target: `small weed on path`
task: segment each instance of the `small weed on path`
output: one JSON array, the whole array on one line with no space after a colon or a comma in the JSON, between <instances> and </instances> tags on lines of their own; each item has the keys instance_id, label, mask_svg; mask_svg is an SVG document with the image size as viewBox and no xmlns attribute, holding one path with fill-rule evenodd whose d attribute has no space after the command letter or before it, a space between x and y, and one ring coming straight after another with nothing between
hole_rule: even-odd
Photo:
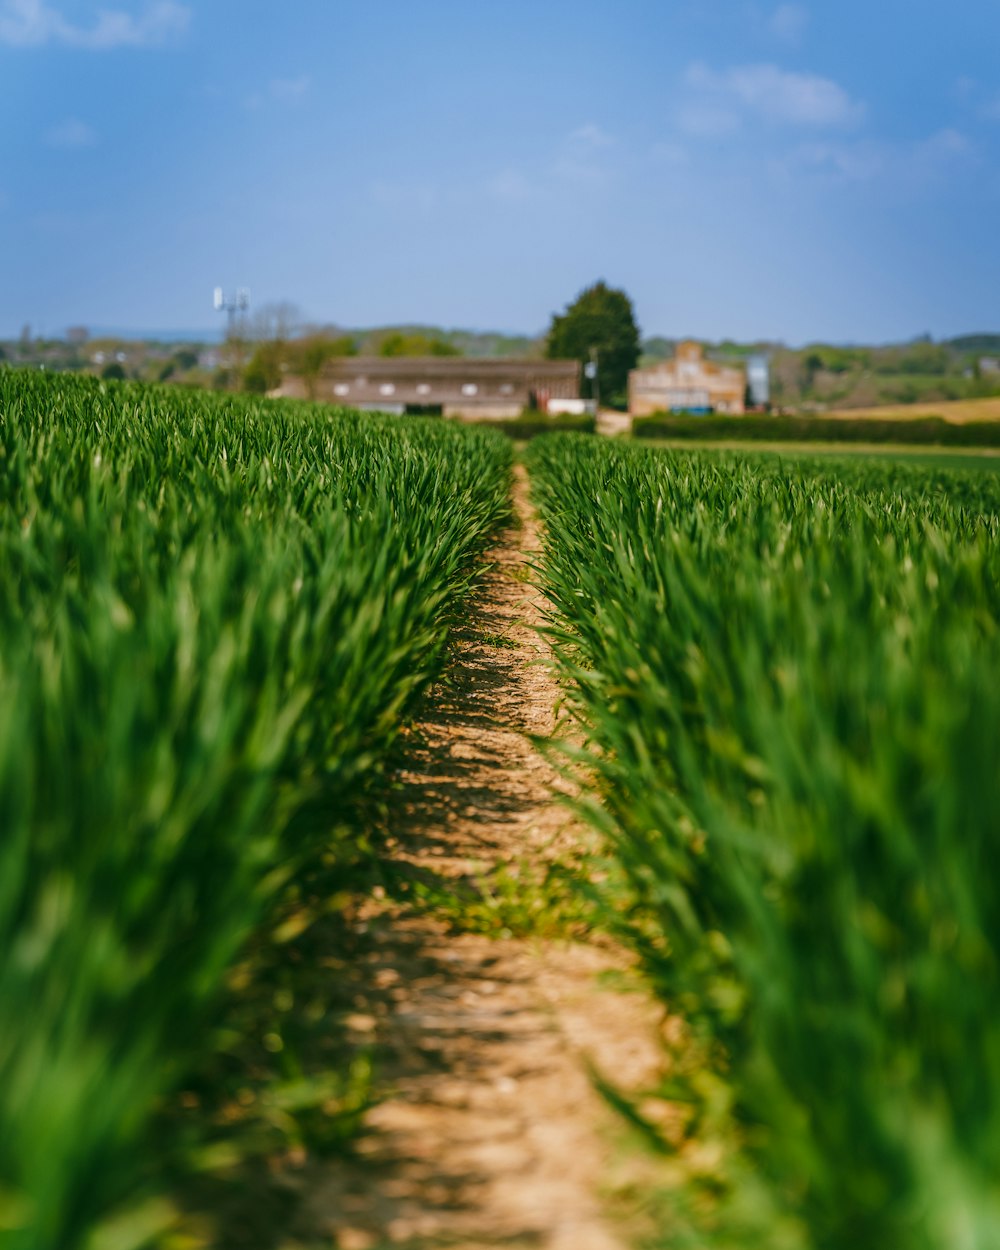
<instances>
[{"instance_id":1,"label":"small weed on path","mask_svg":"<svg viewBox=\"0 0 1000 1250\"><path fill-rule=\"evenodd\" d=\"M541 864L533 857L524 859L513 865L484 866L459 886L421 883L415 887L414 894L419 903L447 922L454 931L485 934L500 937L581 940L594 928L593 904L580 889L578 882L579 865L556 861Z\"/></svg>"}]
</instances>

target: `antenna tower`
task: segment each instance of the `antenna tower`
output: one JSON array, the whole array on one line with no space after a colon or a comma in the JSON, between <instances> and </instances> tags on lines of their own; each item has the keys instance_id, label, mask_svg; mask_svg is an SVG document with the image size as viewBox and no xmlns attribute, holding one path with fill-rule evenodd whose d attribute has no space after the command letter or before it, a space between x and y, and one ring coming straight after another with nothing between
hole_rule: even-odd
<instances>
[{"instance_id":1,"label":"antenna tower","mask_svg":"<svg viewBox=\"0 0 1000 1250\"><path fill-rule=\"evenodd\" d=\"M214 306L217 311L226 311L228 320L227 337L232 340L235 336L237 317L246 312L250 305L250 293L249 288L243 287L238 288L234 294L225 295L222 287L217 286L214 290Z\"/></svg>"}]
</instances>

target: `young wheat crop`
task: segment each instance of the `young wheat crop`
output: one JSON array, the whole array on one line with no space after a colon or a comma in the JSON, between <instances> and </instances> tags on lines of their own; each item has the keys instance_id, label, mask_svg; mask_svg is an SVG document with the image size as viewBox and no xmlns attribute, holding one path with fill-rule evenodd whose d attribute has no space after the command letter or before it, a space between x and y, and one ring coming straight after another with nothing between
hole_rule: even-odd
<instances>
[{"instance_id":1,"label":"young wheat crop","mask_svg":"<svg viewBox=\"0 0 1000 1250\"><path fill-rule=\"evenodd\" d=\"M557 435L532 444L529 456L547 534L544 577L565 681L593 746L599 813L629 883L618 921L642 954L652 982L672 1010L685 1016L702 1063L669 1091L695 1108L691 1133L728 1132L732 1156L717 1191L693 1204L694 1245L807 1247L826 1250L989 1250L1000 1227L1000 879L1000 492L994 476L802 462L793 466L700 454L668 454ZM681 1244L677 1200L662 1244Z\"/></svg>"},{"instance_id":2,"label":"young wheat crop","mask_svg":"<svg viewBox=\"0 0 1000 1250\"><path fill-rule=\"evenodd\" d=\"M206 1020L229 965L284 885L311 856L354 855L344 813L377 771L416 701L439 670L450 618L475 575L474 558L506 509L510 454L502 437L429 422L397 422L312 408L0 370L0 1246L5 1250L70 1250L86 1241L96 1222L144 1181L142 1142L155 1100L175 1087L206 1044Z\"/></svg>"}]
</instances>

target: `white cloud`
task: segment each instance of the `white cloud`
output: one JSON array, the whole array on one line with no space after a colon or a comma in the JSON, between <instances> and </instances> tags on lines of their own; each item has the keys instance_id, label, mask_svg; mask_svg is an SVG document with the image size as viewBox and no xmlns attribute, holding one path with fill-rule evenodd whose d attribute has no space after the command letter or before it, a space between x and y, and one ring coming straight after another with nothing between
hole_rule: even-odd
<instances>
[{"instance_id":1,"label":"white cloud","mask_svg":"<svg viewBox=\"0 0 1000 1250\"><path fill-rule=\"evenodd\" d=\"M809 18L808 12L802 5L794 3L786 3L780 5L772 14L768 22L768 28L775 37L785 43L796 45L800 42L804 34Z\"/></svg>"},{"instance_id":2,"label":"white cloud","mask_svg":"<svg viewBox=\"0 0 1000 1250\"><path fill-rule=\"evenodd\" d=\"M80 149L94 146L97 142L97 135L91 126L76 118L69 118L47 131L44 137L46 144L53 147L69 149Z\"/></svg>"},{"instance_id":3,"label":"white cloud","mask_svg":"<svg viewBox=\"0 0 1000 1250\"><path fill-rule=\"evenodd\" d=\"M784 70L772 64L746 65L718 72L699 62L690 66L685 76L686 85L693 96L682 109L696 118L715 116L716 126L722 118L742 120L747 117L780 124L808 127L849 127L857 124L863 118L864 106L855 100L836 82L818 75Z\"/></svg>"},{"instance_id":4,"label":"white cloud","mask_svg":"<svg viewBox=\"0 0 1000 1250\"><path fill-rule=\"evenodd\" d=\"M17 47L38 47L51 43L91 50L109 50L125 47L147 47L161 44L184 33L190 23L191 9L172 0L159 0L146 4L138 15L122 9L99 9L92 24L84 26L72 23L42 0L0 0L0 44Z\"/></svg>"}]
</instances>

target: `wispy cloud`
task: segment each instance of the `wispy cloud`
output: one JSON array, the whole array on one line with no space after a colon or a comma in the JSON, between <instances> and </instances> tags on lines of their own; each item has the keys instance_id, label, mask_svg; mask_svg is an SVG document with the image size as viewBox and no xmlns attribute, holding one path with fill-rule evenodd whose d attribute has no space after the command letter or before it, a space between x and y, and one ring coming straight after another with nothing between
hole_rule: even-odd
<instances>
[{"instance_id":1,"label":"wispy cloud","mask_svg":"<svg viewBox=\"0 0 1000 1250\"><path fill-rule=\"evenodd\" d=\"M939 130L913 147L913 158L917 167L933 172L958 160L964 160L975 157L976 152L974 144L966 135L954 128L947 127Z\"/></svg>"},{"instance_id":2,"label":"wispy cloud","mask_svg":"<svg viewBox=\"0 0 1000 1250\"><path fill-rule=\"evenodd\" d=\"M893 144L868 141L801 144L781 158L775 158L771 163L772 172L786 179L814 176L837 183L860 183L881 179L899 188L926 185L950 177L963 167L975 163L977 156L975 145L965 134L952 128L943 128L916 142L905 144Z\"/></svg>"},{"instance_id":3,"label":"wispy cloud","mask_svg":"<svg viewBox=\"0 0 1000 1250\"><path fill-rule=\"evenodd\" d=\"M76 118L69 118L48 130L44 136L44 140L47 145L58 148L71 149L80 149L95 146L98 138L93 128L86 123Z\"/></svg>"},{"instance_id":4,"label":"wispy cloud","mask_svg":"<svg viewBox=\"0 0 1000 1250\"><path fill-rule=\"evenodd\" d=\"M1000 122L1000 93L984 86L974 78L962 75L956 82L954 88L954 95L961 104L971 111L978 120L989 122Z\"/></svg>"},{"instance_id":5,"label":"wispy cloud","mask_svg":"<svg viewBox=\"0 0 1000 1250\"><path fill-rule=\"evenodd\" d=\"M606 166L600 155L613 146L614 138L594 122L588 122L571 132L562 143L553 163L552 170L558 180L578 185L593 185L602 181L606 176Z\"/></svg>"},{"instance_id":6,"label":"wispy cloud","mask_svg":"<svg viewBox=\"0 0 1000 1250\"><path fill-rule=\"evenodd\" d=\"M773 36L787 44L798 45L801 41L808 24L809 14L802 5L794 3L783 3L771 15L768 21L768 28Z\"/></svg>"},{"instance_id":7,"label":"wispy cloud","mask_svg":"<svg viewBox=\"0 0 1000 1250\"><path fill-rule=\"evenodd\" d=\"M783 125L818 128L828 127L843 128L856 126L864 116L864 105L852 99L848 92L833 80L818 75L786 70L772 64L757 64L716 71L702 62L696 62L686 71L684 82L689 96L677 113L680 129L692 134L723 134L739 129L747 119Z\"/></svg>"},{"instance_id":8,"label":"wispy cloud","mask_svg":"<svg viewBox=\"0 0 1000 1250\"><path fill-rule=\"evenodd\" d=\"M523 205L551 200L566 193L568 189L594 189L608 180L608 154L616 145L615 137L593 121L580 125L557 141L550 150L547 160L542 159L531 169L514 166L505 167L481 185L488 197L512 205Z\"/></svg>"},{"instance_id":9,"label":"wispy cloud","mask_svg":"<svg viewBox=\"0 0 1000 1250\"><path fill-rule=\"evenodd\" d=\"M157 46L184 34L190 22L191 9L172 0L158 0L147 4L137 13L121 9L98 9L91 24L73 23L42 0L0 0L0 44L16 47L37 47L54 44L96 51Z\"/></svg>"},{"instance_id":10,"label":"wispy cloud","mask_svg":"<svg viewBox=\"0 0 1000 1250\"><path fill-rule=\"evenodd\" d=\"M796 179L804 175L815 176L839 182L866 182L878 177L885 172L892 159L892 153L885 145L867 141L852 143L809 143L800 145L780 157L773 157L768 164L773 173L785 179Z\"/></svg>"}]
</instances>

